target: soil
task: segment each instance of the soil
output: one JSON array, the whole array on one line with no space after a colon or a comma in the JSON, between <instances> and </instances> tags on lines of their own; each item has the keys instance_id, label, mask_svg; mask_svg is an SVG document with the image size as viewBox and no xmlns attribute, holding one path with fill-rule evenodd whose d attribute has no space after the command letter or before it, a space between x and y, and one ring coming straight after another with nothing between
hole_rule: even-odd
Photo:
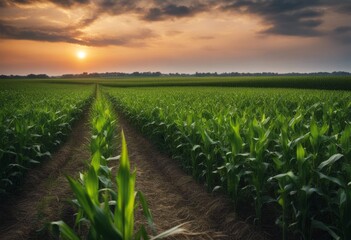
<instances>
[{"instance_id":1,"label":"soil","mask_svg":"<svg viewBox=\"0 0 351 240\"><path fill-rule=\"evenodd\" d=\"M183 223L187 223L182 227L187 229L187 234L177 235L172 239L266 239L266 237L252 226L239 219L234 212L231 201L223 196L215 196L207 193L203 185L196 183L191 177L184 173L174 160L163 154L134 128L119 114L119 125L123 130L127 141L129 156L131 162L132 168L136 168L136 189L141 191L145 195L153 216L156 229L158 233L169 229ZM144 223L142 214L138 213L136 217L137 223Z\"/></svg>"},{"instance_id":2,"label":"soil","mask_svg":"<svg viewBox=\"0 0 351 240\"><path fill-rule=\"evenodd\" d=\"M80 120L74 124L71 134L65 142L55 154L37 167L27 172L25 181L18 193L11 196L3 203L0 206L0 239L5 240L34 239L42 239L48 237L40 234L46 234L46 231L38 231L48 222L63 219L67 221L72 221L73 217L73 211L69 202L73 197L65 175L78 177L79 172L85 168L86 162L89 158L88 144L90 135L89 122L89 110L86 108Z\"/></svg>"}]
</instances>

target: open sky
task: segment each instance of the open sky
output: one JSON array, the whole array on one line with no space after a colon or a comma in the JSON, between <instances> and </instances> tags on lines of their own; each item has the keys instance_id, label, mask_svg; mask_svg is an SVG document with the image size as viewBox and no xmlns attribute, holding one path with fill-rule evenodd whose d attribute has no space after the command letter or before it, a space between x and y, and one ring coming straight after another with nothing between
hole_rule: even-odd
<instances>
[{"instance_id":1,"label":"open sky","mask_svg":"<svg viewBox=\"0 0 351 240\"><path fill-rule=\"evenodd\" d=\"M50 75L59 75L65 73L120 71L126 72L141 71L184 72L259 72L263 71L284 72L351 71L351 0L345 0L123 0L0 0L0 74L15 74L46 73Z\"/></svg>"}]
</instances>

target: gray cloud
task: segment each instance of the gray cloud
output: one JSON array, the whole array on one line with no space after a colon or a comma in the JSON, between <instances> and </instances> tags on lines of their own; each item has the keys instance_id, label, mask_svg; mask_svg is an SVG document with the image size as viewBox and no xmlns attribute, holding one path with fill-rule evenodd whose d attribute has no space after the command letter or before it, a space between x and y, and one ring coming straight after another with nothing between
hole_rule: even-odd
<instances>
[{"instance_id":1,"label":"gray cloud","mask_svg":"<svg viewBox=\"0 0 351 240\"><path fill-rule=\"evenodd\" d=\"M262 17L264 22L272 26L264 31L262 33L301 36L320 36L322 33L317 29L323 22L322 18L324 13L320 8L322 1L318 0L310 0L306 1L302 0L269 0L265 1L243 0L238 0L234 1L225 1L226 3L223 7L223 9L258 15Z\"/></svg>"},{"instance_id":2,"label":"gray cloud","mask_svg":"<svg viewBox=\"0 0 351 240\"><path fill-rule=\"evenodd\" d=\"M145 15L143 17L144 20L151 21L156 21L163 20L171 18L176 18L189 17L193 16L198 13L203 11L206 9L204 5L201 4L194 6L177 5L173 4L168 4L166 5L161 7L149 9Z\"/></svg>"},{"instance_id":3,"label":"gray cloud","mask_svg":"<svg viewBox=\"0 0 351 240\"><path fill-rule=\"evenodd\" d=\"M0 21L0 37L7 39L30 40L40 41L55 42L66 42L71 43L82 44L82 41L77 39L80 33L79 31L73 31L68 29L54 28L48 28L50 27L35 29L25 28L25 29L13 26L10 25L3 21Z\"/></svg>"},{"instance_id":4,"label":"gray cloud","mask_svg":"<svg viewBox=\"0 0 351 240\"><path fill-rule=\"evenodd\" d=\"M10 25L3 21L0 21L0 37L6 39L31 40L37 41L54 42L63 42L83 45L90 46L107 46L111 45L118 46L125 45L123 46L134 45L139 44L139 41L145 39L154 37L155 35L151 30L145 29L140 30L133 34L126 34L113 37L109 36L95 37L97 38L85 37L81 31L70 28L56 28L52 27L38 28L21 28Z\"/></svg>"},{"instance_id":5,"label":"gray cloud","mask_svg":"<svg viewBox=\"0 0 351 240\"><path fill-rule=\"evenodd\" d=\"M265 16L265 21L273 26L267 29L262 33L279 34L283 35L304 36L319 36L323 34L318 28L323 22L321 18L322 13L318 11L308 10L300 10L302 11L292 12L277 13L271 15Z\"/></svg>"}]
</instances>

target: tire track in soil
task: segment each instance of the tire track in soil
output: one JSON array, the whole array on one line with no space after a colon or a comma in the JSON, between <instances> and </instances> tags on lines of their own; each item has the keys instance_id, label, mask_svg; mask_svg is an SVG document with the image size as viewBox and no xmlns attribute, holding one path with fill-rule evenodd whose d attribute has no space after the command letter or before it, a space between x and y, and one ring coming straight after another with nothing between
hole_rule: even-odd
<instances>
[{"instance_id":1,"label":"tire track in soil","mask_svg":"<svg viewBox=\"0 0 351 240\"><path fill-rule=\"evenodd\" d=\"M64 144L53 154L52 158L42 162L38 167L29 170L25 177L25 181L18 193L9 197L5 202L0 204L0 239L5 240L36 239L44 239L49 237L46 232L44 235L38 235L37 230L41 228L47 222L63 219L67 222L73 222L73 210L71 206L68 202L73 196L67 180L66 175L77 177L79 172L85 169L86 163L90 156L88 146L90 134L89 121L89 109L85 109L80 119L73 125L72 130Z\"/></svg>"},{"instance_id":2,"label":"tire track in soil","mask_svg":"<svg viewBox=\"0 0 351 240\"><path fill-rule=\"evenodd\" d=\"M197 183L193 180L191 176L186 175L174 161L164 154L161 154L157 148L144 137L133 127L129 124L122 114L118 114L119 127L124 131L127 142L130 160L132 169L136 167L136 189L142 191L146 198L152 213L156 228L159 233L185 222L190 222L185 225L186 229L193 233L200 233L193 235L182 235L174 236L172 239L267 239L264 235L248 224L238 218L231 207L231 202L223 196L214 196L206 192L204 186ZM136 215L137 225L142 223L147 225L141 213L139 211Z\"/></svg>"}]
</instances>

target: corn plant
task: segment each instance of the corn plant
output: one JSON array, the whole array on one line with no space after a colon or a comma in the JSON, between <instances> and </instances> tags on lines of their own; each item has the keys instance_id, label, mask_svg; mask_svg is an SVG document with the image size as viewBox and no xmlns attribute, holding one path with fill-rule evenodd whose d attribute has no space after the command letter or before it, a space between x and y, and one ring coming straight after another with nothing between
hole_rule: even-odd
<instances>
[{"instance_id":1,"label":"corn plant","mask_svg":"<svg viewBox=\"0 0 351 240\"><path fill-rule=\"evenodd\" d=\"M135 193L134 189L135 181L135 173L130 173L128 154L124 135L122 132L122 150L119 167L116 179L117 187L117 191L107 187L103 188L99 188L100 182L98 174L92 164L88 171L82 175L81 182L68 177L71 188L77 200L77 204L80 208L80 212L78 222L83 221L88 222L89 228L87 239L142 239L148 239L147 232L143 226L136 232L134 232L134 211L138 200L143 207L144 214L153 228L152 216L142 193L140 192ZM57 227L61 235L64 239L80 239L80 236L75 231L62 221L52 222L52 225Z\"/></svg>"}]
</instances>

